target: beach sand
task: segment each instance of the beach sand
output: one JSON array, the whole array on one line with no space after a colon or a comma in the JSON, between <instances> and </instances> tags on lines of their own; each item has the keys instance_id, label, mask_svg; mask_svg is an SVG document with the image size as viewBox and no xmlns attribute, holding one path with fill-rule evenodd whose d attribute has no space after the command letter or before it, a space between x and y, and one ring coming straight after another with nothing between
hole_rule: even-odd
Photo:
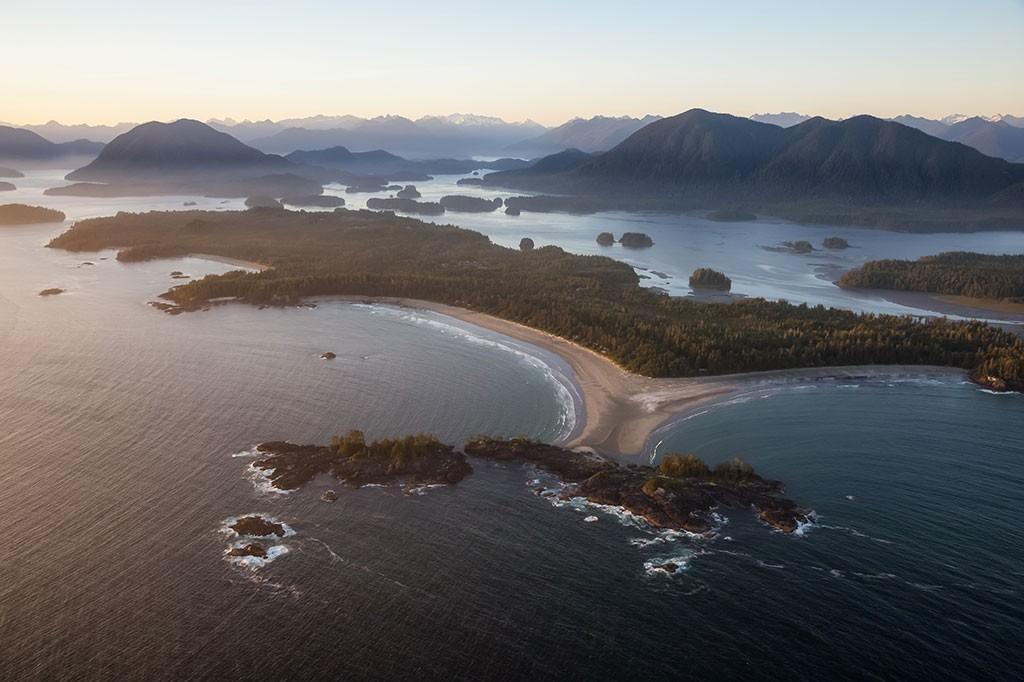
<instances>
[{"instance_id":1,"label":"beach sand","mask_svg":"<svg viewBox=\"0 0 1024 682\"><path fill-rule=\"evenodd\" d=\"M349 296L336 296L329 299L382 304L433 311L510 337L552 352L567 362L573 371L583 402L583 424L564 446L576 448L588 448L605 455L630 457L642 455L651 446L650 437L658 428L698 406L729 395L758 388L798 382L871 377L912 376L965 376L965 371L947 367L915 366L855 366L782 370L699 378L649 378L625 370L606 357L565 339L513 322L475 311L419 300Z\"/></svg>"}]
</instances>

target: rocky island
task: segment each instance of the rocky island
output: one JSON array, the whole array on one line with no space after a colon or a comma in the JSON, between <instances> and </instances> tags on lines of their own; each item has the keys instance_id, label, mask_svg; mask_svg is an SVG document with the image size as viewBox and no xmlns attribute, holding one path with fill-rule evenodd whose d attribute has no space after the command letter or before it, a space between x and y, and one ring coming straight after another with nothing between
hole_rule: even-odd
<instances>
[{"instance_id":1,"label":"rocky island","mask_svg":"<svg viewBox=\"0 0 1024 682\"><path fill-rule=\"evenodd\" d=\"M823 240L823 247L827 249L838 250L846 249L850 246L847 240L841 237L828 237Z\"/></svg>"},{"instance_id":2,"label":"rocky island","mask_svg":"<svg viewBox=\"0 0 1024 682\"><path fill-rule=\"evenodd\" d=\"M721 291L730 291L731 287L731 279L722 273L706 267L704 268L699 268L693 272L689 279L689 284L691 288L700 288L713 289Z\"/></svg>"},{"instance_id":3,"label":"rocky island","mask_svg":"<svg viewBox=\"0 0 1024 682\"><path fill-rule=\"evenodd\" d=\"M1 166L0 167L0 178L20 178L24 177L24 174L17 170Z\"/></svg>"},{"instance_id":4,"label":"rocky island","mask_svg":"<svg viewBox=\"0 0 1024 682\"><path fill-rule=\"evenodd\" d=\"M0 205L0 225L21 225L63 222L66 217L63 212L42 207L31 206L23 204Z\"/></svg>"},{"instance_id":5,"label":"rocky island","mask_svg":"<svg viewBox=\"0 0 1024 682\"><path fill-rule=\"evenodd\" d=\"M396 196L401 199L417 199L421 198L421 194L414 185L406 185L405 187L397 192Z\"/></svg>"},{"instance_id":6,"label":"rocky island","mask_svg":"<svg viewBox=\"0 0 1024 682\"><path fill-rule=\"evenodd\" d=\"M12 191L16 190L16 186L14 184L7 182L0 182L0 192L5 191Z\"/></svg>"},{"instance_id":7,"label":"rocky island","mask_svg":"<svg viewBox=\"0 0 1024 682\"><path fill-rule=\"evenodd\" d=\"M407 485L456 484L472 472L466 456L500 462L527 463L557 476L565 486L560 494L563 499L582 498L591 503L619 507L643 519L655 528L682 530L704 536L714 531L713 511L719 508L752 508L762 522L781 532L790 533L813 520L813 512L782 496L784 491L781 482L763 479L739 458L720 463L713 469L693 455L666 454L657 467L620 465L595 454L575 451L522 438L504 440L480 436L466 443L462 451L441 443L435 436L421 435L367 442L361 431L351 431L345 436L335 437L329 446L297 445L285 442L264 443L256 447L261 456L252 466L265 472L274 487L294 491L320 474L329 474L351 486L400 482ZM284 534L285 528L260 517L244 517L231 526L238 534L259 537Z\"/></svg>"},{"instance_id":8,"label":"rocky island","mask_svg":"<svg viewBox=\"0 0 1024 682\"><path fill-rule=\"evenodd\" d=\"M645 248L653 246L654 242L646 233L625 232L621 237L619 241L622 246L629 248Z\"/></svg>"},{"instance_id":9,"label":"rocky island","mask_svg":"<svg viewBox=\"0 0 1024 682\"><path fill-rule=\"evenodd\" d=\"M347 435L335 437L329 446L297 445L286 442L272 442L259 445L257 449L262 456L253 463L254 467L265 472L274 487L283 490L297 489L320 474L330 474L347 485L358 487L365 485L400 482L410 485L455 484L470 473L471 469L464 455L430 435L418 435L367 442L361 431L350 431Z\"/></svg>"},{"instance_id":10,"label":"rocky island","mask_svg":"<svg viewBox=\"0 0 1024 682\"><path fill-rule=\"evenodd\" d=\"M613 234L609 232L602 232L597 235L596 241L599 245L604 246L613 246L615 242L615 239Z\"/></svg>"},{"instance_id":11,"label":"rocky island","mask_svg":"<svg viewBox=\"0 0 1024 682\"><path fill-rule=\"evenodd\" d=\"M47 288L40 291L38 295L42 297L46 297L53 296L61 294L65 292L65 290L61 288Z\"/></svg>"}]
</instances>

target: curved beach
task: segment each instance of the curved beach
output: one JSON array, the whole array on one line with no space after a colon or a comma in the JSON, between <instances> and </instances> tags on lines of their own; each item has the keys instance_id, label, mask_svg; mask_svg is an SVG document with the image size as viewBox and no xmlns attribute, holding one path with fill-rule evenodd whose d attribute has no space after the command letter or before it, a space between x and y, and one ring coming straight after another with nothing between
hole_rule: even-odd
<instances>
[{"instance_id":1,"label":"curved beach","mask_svg":"<svg viewBox=\"0 0 1024 682\"><path fill-rule=\"evenodd\" d=\"M571 367L582 398L583 424L565 446L589 448L603 454L615 456L639 456L647 449L651 433L700 405L729 394L745 391L755 387L832 378L964 375L963 371L955 368L928 366L882 365L791 369L697 378L649 378L627 371L600 354L567 340L524 325L467 309L420 300L371 297L347 296L329 298L377 303L433 311L481 327L544 349L557 355Z\"/></svg>"}]
</instances>

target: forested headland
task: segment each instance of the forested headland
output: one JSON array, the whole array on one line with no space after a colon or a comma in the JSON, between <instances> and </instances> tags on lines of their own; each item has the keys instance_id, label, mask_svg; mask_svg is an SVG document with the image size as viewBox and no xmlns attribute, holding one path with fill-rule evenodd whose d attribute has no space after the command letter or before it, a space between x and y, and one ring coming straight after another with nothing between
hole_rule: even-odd
<instances>
[{"instance_id":1,"label":"forested headland","mask_svg":"<svg viewBox=\"0 0 1024 682\"><path fill-rule=\"evenodd\" d=\"M548 332L602 353L630 371L653 377L684 377L791 368L871 364L941 365L967 369L975 380L999 388L1024 389L1024 340L982 322L859 314L843 310L750 299L726 303L703 303L665 296L641 287L633 268L607 257L574 255L552 246L523 251L496 246L482 233L374 212L339 209L330 213L293 212L280 209L258 209L241 212L158 212L82 220L49 245L77 252L120 247L119 261L133 261L199 252L269 265L263 272L234 272L206 277L171 289L162 296L184 309L201 308L213 299L231 298L258 305L290 304L306 296L351 295L422 299L483 312Z\"/></svg>"},{"instance_id":2,"label":"forested headland","mask_svg":"<svg viewBox=\"0 0 1024 682\"><path fill-rule=\"evenodd\" d=\"M884 260L872 261L843 275L838 282L843 287L902 290L1024 302L1024 255L991 255L969 252L947 252L932 256L925 256L915 261L901 260Z\"/></svg>"}]
</instances>

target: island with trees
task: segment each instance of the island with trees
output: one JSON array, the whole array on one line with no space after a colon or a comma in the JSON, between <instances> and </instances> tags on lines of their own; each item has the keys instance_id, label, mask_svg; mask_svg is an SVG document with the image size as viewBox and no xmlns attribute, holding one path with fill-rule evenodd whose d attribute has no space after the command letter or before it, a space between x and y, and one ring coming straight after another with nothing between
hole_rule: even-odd
<instances>
[{"instance_id":1,"label":"island with trees","mask_svg":"<svg viewBox=\"0 0 1024 682\"><path fill-rule=\"evenodd\" d=\"M1024 303L1024 255L992 255L968 252L947 252L936 255L923 257L915 261L901 260L884 260L872 261L846 273L839 279L838 284L844 287L912 291L987 299L998 299Z\"/></svg>"},{"instance_id":2,"label":"island with trees","mask_svg":"<svg viewBox=\"0 0 1024 682\"><path fill-rule=\"evenodd\" d=\"M460 195L446 195L438 201L447 211L485 213L495 211L503 205L503 200L499 198L489 199Z\"/></svg>"},{"instance_id":3,"label":"island with trees","mask_svg":"<svg viewBox=\"0 0 1024 682\"><path fill-rule=\"evenodd\" d=\"M726 292L731 290L731 279L724 274L709 268L703 267L695 270L691 275L689 279L689 287L697 289L697 288L712 289Z\"/></svg>"},{"instance_id":4,"label":"island with trees","mask_svg":"<svg viewBox=\"0 0 1024 682\"><path fill-rule=\"evenodd\" d=\"M456 484L473 472L468 457L506 463L526 463L556 475L565 486L558 494L564 499L582 498L592 503L617 507L641 517L655 528L674 529L702 535L714 533L715 523L711 513L720 508L752 508L760 520L775 529L789 534L813 519L813 512L784 497L781 482L764 479L738 457L710 467L694 455L667 454L656 467L622 465L592 453L570 450L524 438L500 439L482 436L471 439L460 450L440 442L435 436L423 434L368 442L363 432L355 430L333 438L329 445L298 445L281 441L258 444L259 458L252 465L267 474L272 486L282 490L296 490L321 474L329 474L352 488L377 483L411 486ZM259 537L283 535L284 528L261 517L244 517L231 526L238 534Z\"/></svg>"},{"instance_id":5,"label":"island with trees","mask_svg":"<svg viewBox=\"0 0 1024 682\"><path fill-rule=\"evenodd\" d=\"M623 246L629 248L645 248L653 246L654 243L650 236L644 233L626 232L620 238L619 243Z\"/></svg>"},{"instance_id":6,"label":"island with trees","mask_svg":"<svg viewBox=\"0 0 1024 682\"><path fill-rule=\"evenodd\" d=\"M54 223L62 222L67 218L63 212L52 209L21 204L0 205L0 225L20 225Z\"/></svg>"},{"instance_id":7,"label":"island with trees","mask_svg":"<svg viewBox=\"0 0 1024 682\"><path fill-rule=\"evenodd\" d=\"M446 210L444 206L436 202L421 202L413 199L403 198L380 198L374 197L367 200L367 208L372 210L395 211L412 214L431 215L442 215Z\"/></svg>"},{"instance_id":8,"label":"island with trees","mask_svg":"<svg viewBox=\"0 0 1024 682\"><path fill-rule=\"evenodd\" d=\"M841 237L832 236L834 237L828 237L823 240L823 247L827 249L836 250L841 250L849 248L849 244L847 240Z\"/></svg>"},{"instance_id":9,"label":"island with trees","mask_svg":"<svg viewBox=\"0 0 1024 682\"><path fill-rule=\"evenodd\" d=\"M965 369L976 382L996 388L1024 389L1024 339L983 322L871 314L756 299L719 303L664 296L641 287L638 275L630 265L602 256L573 255L551 245L526 251L500 247L478 232L371 211L339 209L332 212L252 211L230 212L206 211L154 212L81 220L48 245L78 253L118 247L121 262L202 253L260 263L268 267L258 272L235 271L191 281L162 294L174 311L200 310L214 302L233 300L259 305L293 304L308 296L343 295L427 300L480 312L538 329L598 352L630 372L650 377L689 377L784 369L875 364L936 365Z\"/></svg>"},{"instance_id":10,"label":"island with trees","mask_svg":"<svg viewBox=\"0 0 1024 682\"><path fill-rule=\"evenodd\" d=\"M596 240L598 244L605 247L614 245L615 241L614 235L610 232L602 232L597 235Z\"/></svg>"}]
</instances>

